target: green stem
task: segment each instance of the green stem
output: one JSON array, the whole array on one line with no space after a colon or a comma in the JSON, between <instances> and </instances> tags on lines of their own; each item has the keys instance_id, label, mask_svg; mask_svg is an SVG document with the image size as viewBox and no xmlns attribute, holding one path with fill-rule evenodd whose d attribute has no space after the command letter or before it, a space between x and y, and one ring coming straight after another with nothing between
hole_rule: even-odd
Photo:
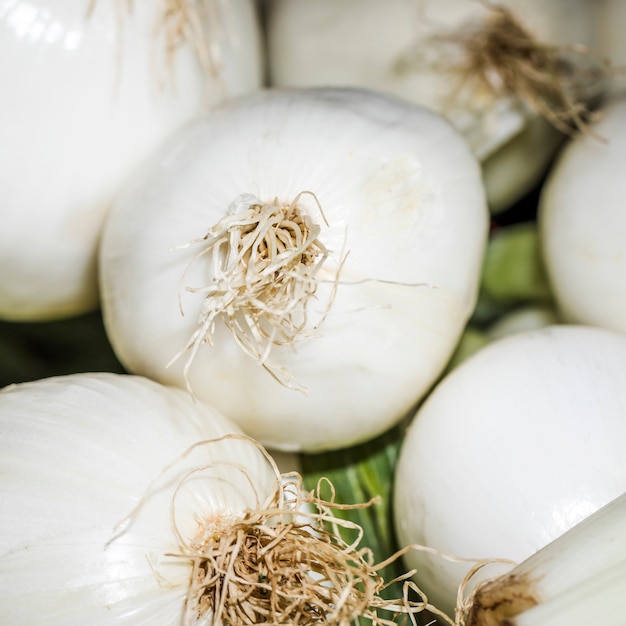
<instances>
[{"instance_id":1,"label":"green stem","mask_svg":"<svg viewBox=\"0 0 626 626\"><path fill-rule=\"evenodd\" d=\"M355 523L363 529L362 547L367 547L372 551L375 562L379 563L393 555L398 549L395 536L392 512L392 499L395 467L405 428L404 423L373 440L350 448L315 454L302 454L300 460L304 485L307 490L317 489L320 479L325 478L333 485L335 492L335 502L343 504L361 504L378 497L380 501L367 507L335 511L337 516ZM403 573L402 562L399 558L379 572L387 583ZM402 583L395 582L384 589L381 596L387 599L403 597ZM329 485L322 482L322 497L328 499L331 495ZM352 541L354 536L344 536L345 541Z\"/></svg>"}]
</instances>

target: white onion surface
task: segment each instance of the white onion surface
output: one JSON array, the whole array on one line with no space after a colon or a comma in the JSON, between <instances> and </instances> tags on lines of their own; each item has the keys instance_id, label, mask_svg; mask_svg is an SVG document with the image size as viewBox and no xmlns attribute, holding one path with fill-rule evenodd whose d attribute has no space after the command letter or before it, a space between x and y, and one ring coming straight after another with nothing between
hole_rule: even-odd
<instances>
[{"instance_id":1,"label":"white onion surface","mask_svg":"<svg viewBox=\"0 0 626 626\"><path fill-rule=\"evenodd\" d=\"M435 64L443 59L455 59L451 45L436 44L429 40L434 34L449 36L490 17L490 4L471 0L387 0L383 2L376 0L270 0L268 12L268 58L270 81L274 86L348 85L369 87L391 93L441 112L460 129L482 162L490 208L495 212L504 210L520 198L538 182L560 142L559 134L545 121L528 113L508 97L494 98L484 93L458 90L458 78ZM510 8L526 29L540 42L557 46L581 44L593 47L594 25L593 3L583 0L504 0L494 4ZM398 62L411 59L404 69Z\"/></svg>"},{"instance_id":2,"label":"white onion surface","mask_svg":"<svg viewBox=\"0 0 626 626\"><path fill-rule=\"evenodd\" d=\"M611 100L600 119L592 128L594 134L584 135L570 142L560 155L541 193L538 216L539 232L544 261L554 297L563 317L569 321L600 326L626 333L626 136L626 96Z\"/></svg>"},{"instance_id":3,"label":"white onion surface","mask_svg":"<svg viewBox=\"0 0 626 626\"><path fill-rule=\"evenodd\" d=\"M529 304L520 306L498 317L488 328L486 332L489 340L493 340L500 339L515 333L533 330L556 324L560 322L556 313L551 306L536 304Z\"/></svg>"},{"instance_id":4,"label":"white onion surface","mask_svg":"<svg viewBox=\"0 0 626 626\"><path fill-rule=\"evenodd\" d=\"M190 580L190 560L166 555L182 552L172 527L174 518L184 538L191 540L203 525L240 515L245 508L258 506L253 489L262 502L269 494L276 477L266 459L253 444L235 439L200 446L187 456L181 456L193 443L240 431L217 412L192 400L186 392L133 376L109 374L81 374L40 380L5 388L0 394L0 573L0 623L16 626L39 624L67 626L135 624L181 625L183 606ZM214 463L231 465L207 469L186 480L174 500L174 489L189 470ZM115 540L116 528L148 493L148 497ZM248 473L249 480L235 466Z\"/></svg>"},{"instance_id":5,"label":"white onion surface","mask_svg":"<svg viewBox=\"0 0 626 626\"><path fill-rule=\"evenodd\" d=\"M219 64L213 78L202 68L192 47L182 42L168 65L163 9L162 1L72 0L5 0L0 3L0 73L2 77L0 131L0 194L4 219L0 231L0 318L15 320L44 320L69 316L94 309L98 302L96 248L104 215L123 180L180 125L206 110L206 104L259 87L262 77L260 37L253 0L238 0L217 11L221 19L208 34L214 52L219 50Z\"/></svg>"},{"instance_id":6,"label":"white onion surface","mask_svg":"<svg viewBox=\"0 0 626 626\"><path fill-rule=\"evenodd\" d=\"M185 270L202 248L173 249L205 234L242 194L251 194L264 202L292 203L302 191L316 194L300 196L298 207L322 228L318 237L330 253L320 271L316 298L306 304L309 335L292 345L272 347L271 360L285 368L308 393L278 384L255 360L241 350L223 324L217 322L211 346L202 344L191 365L188 378L194 393L212 403L254 437L273 449L309 451L340 447L376 436L401 418L427 390L445 366L474 307L489 221L478 164L459 134L438 115L370 91L339 89L268 90L226 103L176 136L124 193L107 219L101 249L102 304L107 333L120 359L130 371L183 387L185 355L167 368L195 330L203 297L185 291L185 286L210 284L214 277L210 255L202 256L185 275Z\"/></svg>"},{"instance_id":7,"label":"white onion surface","mask_svg":"<svg viewBox=\"0 0 626 626\"><path fill-rule=\"evenodd\" d=\"M432 392L417 413L407 432L395 474L394 512L400 545L421 544L461 558L523 560L626 490L626 457L622 451L626 435L626 338L604 329L571 325L560 325L518 333L489 344L453 370ZM417 568L416 580L437 607L452 613L458 585L473 563L452 563L440 557L413 550L407 557L407 566ZM502 573L502 567L488 567L483 574Z\"/></svg>"}]
</instances>

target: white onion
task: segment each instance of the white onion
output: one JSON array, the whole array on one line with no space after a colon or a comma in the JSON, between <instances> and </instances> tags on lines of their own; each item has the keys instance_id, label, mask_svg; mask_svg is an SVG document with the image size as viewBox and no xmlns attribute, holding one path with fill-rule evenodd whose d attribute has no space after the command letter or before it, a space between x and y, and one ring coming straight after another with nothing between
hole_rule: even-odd
<instances>
[{"instance_id":1,"label":"white onion","mask_svg":"<svg viewBox=\"0 0 626 626\"><path fill-rule=\"evenodd\" d=\"M445 366L474 307L489 223L479 167L462 138L446 121L431 112L371 91L339 89L268 90L226 103L176 136L119 200L107 220L101 247L102 304L107 332L117 354L128 370L171 384L186 386L184 364L190 363L187 380L198 398L206 398L256 439L273 449L309 451L340 447L372 438L399 420L427 390ZM179 248L202 237L230 211L251 210L255 202L271 204L275 198L283 208L295 202L297 211L319 228L318 239L329 254L318 270L315 298L296 305L308 315L304 330L285 346L259 342L272 351L253 358L238 346L222 315L215 322L214 332L189 362L189 351L168 366L196 331L205 294L189 292L185 288L216 285L214 260L208 253L198 259L202 242ZM238 316L259 314L253 305L243 303L234 308ZM261 365L271 367L278 376L292 376L279 385ZM286 276L281 269L270 284Z\"/></svg>"},{"instance_id":2,"label":"white onion","mask_svg":"<svg viewBox=\"0 0 626 626\"><path fill-rule=\"evenodd\" d=\"M268 59L270 83L275 86L348 85L370 87L403 97L443 113L461 130L482 162L490 208L495 212L502 211L518 200L539 181L562 138L548 122L527 110L508 95L493 96L480 90L458 89L458 76L434 64L445 59L463 60L459 49L450 44L442 45L428 39L436 34L463 36L467 27L486 22L496 6L509 7L521 23L537 41L550 45L562 46L580 44L593 47L594 25L591 3L586 0L560 0L548 2L540 0L504 0L499 3L487 3L470 0L440 0L427 2L412 0L315 0L271 0L268 4ZM404 66L398 62L409 59Z\"/></svg>"},{"instance_id":3,"label":"white onion","mask_svg":"<svg viewBox=\"0 0 626 626\"><path fill-rule=\"evenodd\" d=\"M592 128L594 134L584 135L570 142L557 161L541 193L538 216L539 232L545 265L556 302L563 317L569 321L600 326L626 333L626 281L626 178L624 174L626 159L626 97L614 98L606 108L602 117Z\"/></svg>"},{"instance_id":4,"label":"white onion","mask_svg":"<svg viewBox=\"0 0 626 626\"><path fill-rule=\"evenodd\" d=\"M124 179L175 129L224 97L256 89L261 81L260 33L252 0L238 0L226 6L213 1L218 19L207 34L217 64L212 75L202 67L192 46L182 41L170 60L166 53L165 1L77 0L5 0L0 3L0 73L3 79L0 127L0 191L4 217L0 234L0 318L15 320L44 320L74 315L97 307L96 247L104 214ZM177 18L174 11L169 18L173 25Z\"/></svg>"},{"instance_id":5,"label":"white onion","mask_svg":"<svg viewBox=\"0 0 626 626\"><path fill-rule=\"evenodd\" d=\"M523 560L626 490L626 458L622 451L626 433L626 338L607 330L582 326L562 325L518 333L491 343L458 366L440 382L420 408L407 432L395 473L394 512L400 545L420 544L460 558ZM407 566L416 568L416 580L436 606L451 613L455 606L457 588L472 564L465 562L450 562L441 557L414 550L407 555ZM485 576L504 571L495 565L481 571Z\"/></svg>"},{"instance_id":6,"label":"white onion","mask_svg":"<svg viewBox=\"0 0 626 626\"><path fill-rule=\"evenodd\" d=\"M268 462L254 445L240 440L226 440L198 447L183 457L192 444L240 431L229 421L207 406L194 402L184 390L169 389L139 377L110 374L82 374L41 380L5 388L0 394L0 497L0 623L20 626L46 623L51 626L139 624L181 625L183 608L190 582L191 560L167 554L181 554L181 547L173 527L174 520L185 540L191 540L203 527L226 522L266 498L277 478ZM208 467L184 480L187 471ZM181 480L182 488L174 497L174 490Z\"/></svg>"}]
</instances>

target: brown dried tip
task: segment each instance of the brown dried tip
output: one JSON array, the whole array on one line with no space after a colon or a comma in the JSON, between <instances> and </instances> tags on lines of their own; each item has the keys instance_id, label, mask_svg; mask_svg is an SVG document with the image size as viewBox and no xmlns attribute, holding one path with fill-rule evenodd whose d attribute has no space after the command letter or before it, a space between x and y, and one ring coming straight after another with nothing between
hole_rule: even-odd
<instances>
[{"instance_id":1,"label":"brown dried tip","mask_svg":"<svg viewBox=\"0 0 626 626\"><path fill-rule=\"evenodd\" d=\"M459 626L507 626L509 619L538 604L539 600L533 590L533 581L526 578L511 575L507 575L480 585L470 598L462 612L462 617L458 620Z\"/></svg>"},{"instance_id":2,"label":"brown dried tip","mask_svg":"<svg viewBox=\"0 0 626 626\"><path fill-rule=\"evenodd\" d=\"M468 91L488 103L497 98L507 97L548 121L560 131L569 135L580 132L589 133L593 112L605 89L605 81L615 72L608 62L595 58L588 49L581 45L559 46L544 44L528 31L509 8L497 4L485 2L489 14L485 20L470 23L451 33L438 33L430 37L425 45L435 46L434 50L441 53L429 64L436 70L447 73L457 81L457 87L449 99L453 102L461 91ZM399 63L400 72L417 69L421 61L410 54Z\"/></svg>"}]
</instances>

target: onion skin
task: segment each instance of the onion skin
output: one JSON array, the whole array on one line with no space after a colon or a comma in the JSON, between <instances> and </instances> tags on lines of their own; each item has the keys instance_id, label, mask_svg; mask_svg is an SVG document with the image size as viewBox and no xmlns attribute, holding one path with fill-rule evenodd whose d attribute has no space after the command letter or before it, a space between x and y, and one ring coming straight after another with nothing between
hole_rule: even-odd
<instances>
[{"instance_id":1,"label":"onion skin","mask_svg":"<svg viewBox=\"0 0 626 626\"><path fill-rule=\"evenodd\" d=\"M493 342L466 360L441 381L420 408L409 426L396 468L394 502L397 536L401 545L421 544L464 559L507 559L520 562L626 490L626 464L622 443L626 435L626 394L623 383L626 372L626 338L604 329L563 324L519 333ZM409 553L406 566L417 568L416 581L435 605L451 614L456 603L457 588L473 563L454 563L415 551ZM486 576L504 573L509 566L493 565L480 572ZM481 577L477 576L466 589L468 596Z\"/></svg>"}]
</instances>

